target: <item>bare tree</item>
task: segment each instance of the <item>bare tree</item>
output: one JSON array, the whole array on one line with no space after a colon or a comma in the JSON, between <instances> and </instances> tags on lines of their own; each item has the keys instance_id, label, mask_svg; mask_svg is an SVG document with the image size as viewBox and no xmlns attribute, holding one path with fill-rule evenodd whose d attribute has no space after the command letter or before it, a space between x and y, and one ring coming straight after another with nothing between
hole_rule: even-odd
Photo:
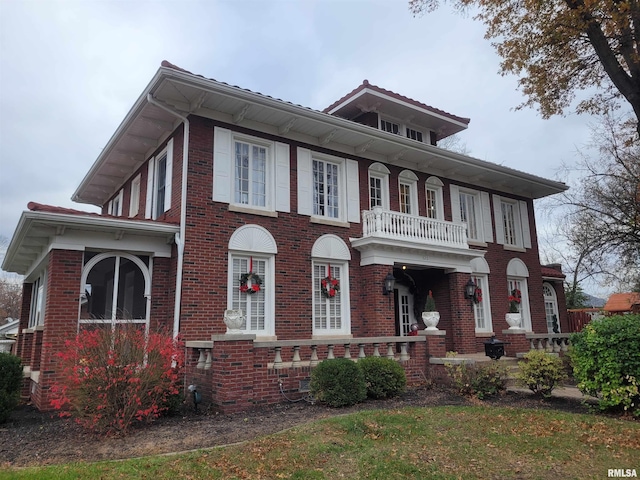
<instances>
[{"instance_id":1,"label":"bare tree","mask_svg":"<svg viewBox=\"0 0 640 480\"><path fill-rule=\"evenodd\" d=\"M22 285L5 279L0 279L0 324L7 318L19 319L22 301Z\"/></svg>"}]
</instances>

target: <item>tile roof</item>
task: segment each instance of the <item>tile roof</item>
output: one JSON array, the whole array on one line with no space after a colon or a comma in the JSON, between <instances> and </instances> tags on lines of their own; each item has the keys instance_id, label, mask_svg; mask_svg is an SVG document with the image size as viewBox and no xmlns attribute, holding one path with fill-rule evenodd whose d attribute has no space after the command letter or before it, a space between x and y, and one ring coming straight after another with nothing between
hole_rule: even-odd
<instances>
[{"instance_id":1,"label":"tile roof","mask_svg":"<svg viewBox=\"0 0 640 480\"><path fill-rule=\"evenodd\" d=\"M551 277L563 279L566 277L563 273L553 268L546 266L542 266L541 268L542 276L545 277Z\"/></svg>"},{"instance_id":2,"label":"tile roof","mask_svg":"<svg viewBox=\"0 0 640 480\"><path fill-rule=\"evenodd\" d=\"M418 107L438 114L467 125L469 124L470 120L469 118L460 117L420 102L405 96L369 83L369 81L365 79L362 84L323 110L324 113L327 113L337 106L366 88L370 89L389 96L401 101L406 102Z\"/></svg>"},{"instance_id":3,"label":"tile roof","mask_svg":"<svg viewBox=\"0 0 640 480\"><path fill-rule=\"evenodd\" d=\"M604 311L615 312L622 312L631 311L633 305L637 305L640 304L640 293L631 292L633 293L622 293L612 294L609 298L607 302L604 307Z\"/></svg>"},{"instance_id":4,"label":"tile roof","mask_svg":"<svg viewBox=\"0 0 640 480\"><path fill-rule=\"evenodd\" d=\"M89 212L68 208L48 205L35 202L29 202L27 207L30 211L51 213L66 214L72 215L93 216L102 217L107 216L97 213L93 212Z\"/></svg>"}]
</instances>

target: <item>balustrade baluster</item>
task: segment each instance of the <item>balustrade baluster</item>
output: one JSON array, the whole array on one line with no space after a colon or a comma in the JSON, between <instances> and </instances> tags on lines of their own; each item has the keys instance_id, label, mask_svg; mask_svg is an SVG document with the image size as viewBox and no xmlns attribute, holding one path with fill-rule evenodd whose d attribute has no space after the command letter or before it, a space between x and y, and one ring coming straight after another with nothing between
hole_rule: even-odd
<instances>
[{"instance_id":1,"label":"balustrade baluster","mask_svg":"<svg viewBox=\"0 0 640 480\"><path fill-rule=\"evenodd\" d=\"M542 339L538 339L537 350L544 350L543 343L542 344Z\"/></svg>"},{"instance_id":2,"label":"balustrade baluster","mask_svg":"<svg viewBox=\"0 0 640 480\"><path fill-rule=\"evenodd\" d=\"M300 351L300 346L294 346L293 348L294 354L293 352L292 366L293 368L297 368L301 366Z\"/></svg>"},{"instance_id":3,"label":"balustrade baluster","mask_svg":"<svg viewBox=\"0 0 640 480\"><path fill-rule=\"evenodd\" d=\"M365 344L362 344L362 343L358 345L359 347L358 359L366 358L365 351Z\"/></svg>"},{"instance_id":4,"label":"balustrade baluster","mask_svg":"<svg viewBox=\"0 0 640 480\"><path fill-rule=\"evenodd\" d=\"M552 340L553 344L553 352L555 353L559 353L560 351L560 340L555 338Z\"/></svg>"},{"instance_id":5,"label":"balustrade baluster","mask_svg":"<svg viewBox=\"0 0 640 480\"><path fill-rule=\"evenodd\" d=\"M530 339L530 350L535 350L535 348L534 339Z\"/></svg>"},{"instance_id":6,"label":"balustrade baluster","mask_svg":"<svg viewBox=\"0 0 640 480\"><path fill-rule=\"evenodd\" d=\"M561 351L563 352L567 352L568 350L569 339L567 338L563 338L562 340L561 347Z\"/></svg>"},{"instance_id":7,"label":"balustrade baluster","mask_svg":"<svg viewBox=\"0 0 640 480\"><path fill-rule=\"evenodd\" d=\"M282 368L282 364L281 349L283 347L275 347L275 348L274 369L278 369Z\"/></svg>"},{"instance_id":8,"label":"balustrade baluster","mask_svg":"<svg viewBox=\"0 0 640 480\"><path fill-rule=\"evenodd\" d=\"M408 352L407 344L408 343L404 342L400 344L402 345L401 346L400 361L402 362L410 360L410 356Z\"/></svg>"},{"instance_id":9,"label":"balustrade baluster","mask_svg":"<svg viewBox=\"0 0 640 480\"><path fill-rule=\"evenodd\" d=\"M387 345L387 358L391 359L395 359L394 350L394 346L393 342L388 342Z\"/></svg>"},{"instance_id":10,"label":"balustrade baluster","mask_svg":"<svg viewBox=\"0 0 640 480\"><path fill-rule=\"evenodd\" d=\"M198 369L204 369L205 361L205 353L204 349L199 349L199 354L198 361L196 367Z\"/></svg>"},{"instance_id":11,"label":"balustrade baluster","mask_svg":"<svg viewBox=\"0 0 640 480\"><path fill-rule=\"evenodd\" d=\"M549 353L553 352L552 339L547 337L546 342L545 352Z\"/></svg>"},{"instance_id":12,"label":"balustrade baluster","mask_svg":"<svg viewBox=\"0 0 640 480\"><path fill-rule=\"evenodd\" d=\"M334 345L331 345L331 344L327 346L328 350L327 359L334 359Z\"/></svg>"},{"instance_id":13,"label":"balustrade baluster","mask_svg":"<svg viewBox=\"0 0 640 480\"><path fill-rule=\"evenodd\" d=\"M349 359L351 359L350 348L350 344L344 344L344 358Z\"/></svg>"},{"instance_id":14,"label":"balustrade baluster","mask_svg":"<svg viewBox=\"0 0 640 480\"><path fill-rule=\"evenodd\" d=\"M312 345L311 347L311 351L310 366L313 367L317 366L319 362L318 361L317 349L317 345Z\"/></svg>"},{"instance_id":15,"label":"balustrade baluster","mask_svg":"<svg viewBox=\"0 0 640 480\"><path fill-rule=\"evenodd\" d=\"M374 349L373 354L374 357L380 357L379 346L378 342L373 344Z\"/></svg>"},{"instance_id":16,"label":"balustrade baluster","mask_svg":"<svg viewBox=\"0 0 640 480\"><path fill-rule=\"evenodd\" d=\"M206 358L204 366L204 369L207 370L211 368L212 364L212 357L211 350L207 350L206 353Z\"/></svg>"}]
</instances>

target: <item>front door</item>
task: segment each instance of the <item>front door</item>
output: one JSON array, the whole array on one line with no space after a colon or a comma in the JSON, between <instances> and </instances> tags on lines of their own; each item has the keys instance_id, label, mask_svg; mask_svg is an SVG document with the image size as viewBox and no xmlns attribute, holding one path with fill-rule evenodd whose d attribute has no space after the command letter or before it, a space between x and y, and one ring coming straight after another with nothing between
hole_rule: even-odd
<instances>
[{"instance_id":1,"label":"front door","mask_svg":"<svg viewBox=\"0 0 640 480\"><path fill-rule=\"evenodd\" d=\"M403 285L397 285L394 292L396 299L395 303L396 307L395 315L396 321L396 335L401 336L405 336L409 333L411 324L416 322L413 311L413 295L409 292L409 288Z\"/></svg>"}]
</instances>

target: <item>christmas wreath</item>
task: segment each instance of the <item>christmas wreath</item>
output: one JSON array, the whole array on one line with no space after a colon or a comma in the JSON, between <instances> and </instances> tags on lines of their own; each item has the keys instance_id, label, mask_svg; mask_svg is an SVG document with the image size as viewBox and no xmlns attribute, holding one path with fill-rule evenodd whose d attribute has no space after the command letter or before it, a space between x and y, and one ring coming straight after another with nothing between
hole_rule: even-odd
<instances>
[{"instance_id":1,"label":"christmas wreath","mask_svg":"<svg viewBox=\"0 0 640 480\"><path fill-rule=\"evenodd\" d=\"M474 303L479 304L482 302L482 291L480 288L476 288L474 292L473 299Z\"/></svg>"},{"instance_id":2,"label":"christmas wreath","mask_svg":"<svg viewBox=\"0 0 640 480\"><path fill-rule=\"evenodd\" d=\"M331 276L327 276L321 280L321 290L323 295L327 298L331 298L335 297L337 293L340 289L340 285L339 280Z\"/></svg>"},{"instance_id":3,"label":"christmas wreath","mask_svg":"<svg viewBox=\"0 0 640 480\"><path fill-rule=\"evenodd\" d=\"M251 271L240 276L240 285L239 290L244 293L251 294L255 293L261 290L261 286L263 282L260 276Z\"/></svg>"},{"instance_id":4,"label":"christmas wreath","mask_svg":"<svg viewBox=\"0 0 640 480\"><path fill-rule=\"evenodd\" d=\"M519 313L519 306L521 302L522 297L521 296L521 291L518 289L513 289L510 296L508 297L509 307L509 313Z\"/></svg>"}]
</instances>

